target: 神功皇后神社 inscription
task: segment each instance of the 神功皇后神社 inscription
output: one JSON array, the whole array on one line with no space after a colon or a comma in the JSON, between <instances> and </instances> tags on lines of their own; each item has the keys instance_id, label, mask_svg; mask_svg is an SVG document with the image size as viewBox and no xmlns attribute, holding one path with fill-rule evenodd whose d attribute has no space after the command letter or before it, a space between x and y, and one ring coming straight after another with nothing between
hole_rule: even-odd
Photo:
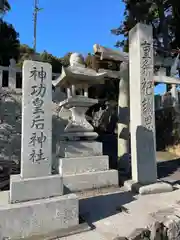
<instances>
[{"instance_id":1,"label":"\u795e\u529f\u7687\u540e\u795e\u793e inscription","mask_svg":"<svg viewBox=\"0 0 180 240\"><path fill-rule=\"evenodd\" d=\"M153 93L154 89L153 78L153 73L152 69L153 65L153 56L151 45L152 44L146 41L142 41L141 44L141 100L142 116L142 120L143 126L147 128L148 130L152 130L152 132L154 128L154 124L153 115L154 117L153 108L154 95Z\"/></svg>"},{"instance_id":2,"label":"\u795e\u529f\u7687\u540e\u795e\u793e inscription","mask_svg":"<svg viewBox=\"0 0 180 240\"><path fill-rule=\"evenodd\" d=\"M44 99L46 92L46 86L44 81L46 81L46 73L43 68L42 66L39 71L38 71L36 67L34 67L30 72L30 78L34 78L33 79L35 83L36 84L31 86L32 92L31 90L32 102L32 106L33 110L31 126L34 130L31 135L30 138L29 144L31 147L31 152L29 155L29 160L35 163L39 163L43 160L47 160L45 156L44 155L43 148L43 144L46 140L47 138L43 131L44 129Z\"/></svg>"},{"instance_id":3,"label":"\u795e\u529f\u7687\u540e\u795e\u793e inscription","mask_svg":"<svg viewBox=\"0 0 180 240\"><path fill-rule=\"evenodd\" d=\"M26 61L23 68L23 87L22 110L22 153L21 151L22 159L22 165L21 172L26 172L26 175L34 176L33 170L39 172L39 175L48 175L49 170L50 171L52 148L51 144L52 124L51 106L52 102L52 72L51 67L48 63L43 63L30 61ZM29 165L29 170L25 169Z\"/></svg>"}]
</instances>

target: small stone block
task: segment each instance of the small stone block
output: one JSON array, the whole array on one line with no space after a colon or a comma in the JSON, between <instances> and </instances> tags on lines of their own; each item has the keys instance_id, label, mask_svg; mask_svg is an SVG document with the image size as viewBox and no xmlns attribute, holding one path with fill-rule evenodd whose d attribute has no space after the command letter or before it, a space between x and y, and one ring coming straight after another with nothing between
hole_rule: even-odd
<instances>
[{"instance_id":1,"label":"small stone block","mask_svg":"<svg viewBox=\"0 0 180 240\"><path fill-rule=\"evenodd\" d=\"M168 183L164 182L158 181L155 183L144 185L143 185L132 180L129 180L124 182L124 185L127 190L130 191L141 194L141 195L152 194L168 192L170 192L174 190L172 185Z\"/></svg>"},{"instance_id":2,"label":"small stone block","mask_svg":"<svg viewBox=\"0 0 180 240\"><path fill-rule=\"evenodd\" d=\"M26 201L39 199L46 198L63 195L63 179L59 176L61 175L53 175L45 177L33 178L23 179L18 175L12 175L10 179L10 203L13 203Z\"/></svg>"},{"instance_id":3,"label":"small stone block","mask_svg":"<svg viewBox=\"0 0 180 240\"><path fill-rule=\"evenodd\" d=\"M59 170L59 174L62 170L63 175L80 174L80 173L91 172L100 171L104 171L109 169L109 160L108 156L90 156L92 157L87 157L69 158L63 158L59 159L59 166L61 169Z\"/></svg>"},{"instance_id":4,"label":"small stone block","mask_svg":"<svg viewBox=\"0 0 180 240\"><path fill-rule=\"evenodd\" d=\"M0 239L24 239L36 235L44 235L57 230L66 229L70 228L79 224L79 208L78 199L75 194L70 194L58 197L51 198L12 204L2 204L1 201L4 197L5 192L0 192L0 219L1 233Z\"/></svg>"},{"instance_id":5,"label":"small stone block","mask_svg":"<svg viewBox=\"0 0 180 240\"><path fill-rule=\"evenodd\" d=\"M150 194L155 194L159 193L172 192L173 190L173 186L171 184L164 182L157 182L152 184L141 186L139 189L139 194L143 195Z\"/></svg>"}]
</instances>

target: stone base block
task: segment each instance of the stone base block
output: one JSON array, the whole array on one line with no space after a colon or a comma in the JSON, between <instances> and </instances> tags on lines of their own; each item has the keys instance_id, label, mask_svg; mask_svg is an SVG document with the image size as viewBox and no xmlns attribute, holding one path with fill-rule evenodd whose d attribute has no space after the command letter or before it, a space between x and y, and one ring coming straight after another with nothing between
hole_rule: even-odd
<instances>
[{"instance_id":1,"label":"stone base block","mask_svg":"<svg viewBox=\"0 0 180 240\"><path fill-rule=\"evenodd\" d=\"M60 141L57 145L56 150L57 148L57 156L65 158L82 157L95 156L99 156L103 155L102 143L101 142L91 141Z\"/></svg>"},{"instance_id":2,"label":"stone base block","mask_svg":"<svg viewBox=\"0 0 180 240\"><path fill-rule=\"evenodd\" d=\"M85 139L90 141L95 140L98 136L99 135L95 132L88 132L82 131L82 128L80 132L67 132L63 134L61 134L60 139L60 140L65 141L83 141ZM81 129L76 129L79 130Z\"/></svg>"},{"instance_id":3,"label":"stone base block","mask_svg":"<svg viewBox=\"0 0 180 240\"><path fill-rule=\"evenodd\" d=\"M79 210L78 199L76 195L72 194L46 199L32 201L20 203L10 204L2 200L8 199L8 192L1 192L0 195L0 239L22 239L36 235L41 235L58 230L62 229L66 229L79 224Z\"/></svg>"},{"instance_id":4,"label":"stone base block","mask_svg":"<svg viewBox=\"0 0 180 240\"><path fill-rule=\"evenodd\" d=\"M104 171L101 171L85 173L73 175L69 175L63 176L63 180L64 186L72 192L76 192L84 190L95 189L112 186L118 186L119 182L118 177L118 171L116 170L108 170Z\"/></svg>"},{"instance_id":5,"label":"stone base block","mask_svg":"<svg viewBox=\"0 0 180 240\"><path fill-rule=\"evenodd\" d=\"M63 195L63 179L59 176L61 175L53 175L45 177L34 178L22 179L20 175L12 175L10 179L10 203L13 203L26 201L39 199L51 197L59 196Z\"/></svg>"},{"instance_id":6,"label":"stone base block","mask_svg":"<svg viewBox=\"0 0 180 240\"><path fill-rule=\"evenodd\" d=\"M109 169L109 157L107 156L102 155L102 156L85 157L71 158L60 158L59 161L59 173L63 172L63 175L69 175L85 173L87 172L104 171Z\"/></svg>"},{"instance_id":7,"label":"stone base block","mask_svg":"<svg viewBox=\"0 0 180 240\"><path fill-rule=\"evenodd\" d=\"M162 193L166 192L170 192L174 190L172 185L166 182L160 181L156 181L158 182L150 184L146 185L143 185L132 180L127 180L129 181L125 181L124 185L127 190L132 191L136 193L138 193L142 195L151 194Z\"/></svg>"}]
</instances>

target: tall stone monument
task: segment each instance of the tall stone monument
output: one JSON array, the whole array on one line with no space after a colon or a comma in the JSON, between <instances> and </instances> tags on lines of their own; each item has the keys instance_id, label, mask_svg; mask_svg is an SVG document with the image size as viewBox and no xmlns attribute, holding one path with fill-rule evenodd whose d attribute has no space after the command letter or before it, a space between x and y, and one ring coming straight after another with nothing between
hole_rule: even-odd
<instances>
[{"instance_id":1,"label":"tall stone monument","mask_svg":"<svg viewBox=\"0 0 180 240\"><path fill-rule=\"evenodd\" d=\"M89 107L99 102L97 99L88 98L88 88L93 85L103 83L107 72L97 73L94 70L85 68L83 57L77 53L71 54L70 62L70 66L62 69L61 76L54 82L54 86L67 89L67 99L61 102L59 106L71 110L72 116L68 124L64 130L64 134L60 136L61 140L57 145L57 158L59 158L59 172L62 172L65 186L72 191L77 191L94 188L105 187L112 185L118 185L118 172L115 170L109 170L109 161L108 156L104 156L101 142L96 141L98 134L94 130L92 125L87 120L85 114Z\"/></svg>"},{"instance_id":2,"label":"tall stone monument","mask_svg":"<svg viewBox=\"0 0 180 240\"><path fill-rule=\"evenodd\" d=\"M154 105L154 74L153 51L153 46L152 27L150 26L139 23L129 32L129 54L130 90L130 121L131 143L131 154L132 176L131 184L135 183L142 187L138 188L140 193L150 193L172 191L172 186L162 182L157 182L156 144L155 139L155 120L154 116L155 112Z\"/></svg>"},{"instance_id":3,"label":"tall stone monument","mask_svg":"<svg viewBox=\"0 0 180 240\"><path fill-rule=\"evenodd\" d=\"M120 76L119 92L118 139L118 146L121 160L125 159L124 163L127 163L129 153L128 142L128 136L129 122L130 120L131 143L131 147L132 155L131 159L132 171L132 180L124 182L128 189L136 189L142 194L172 191L173 189L171 185L157 180L156 155L155 123L154 118L154 82L160 82L174 84L179 84L179 80L161 75L159 76L154 75L154 65L159 68L166 67L171 67L173 60L171 59L164 59L158 56L153 56L153 45L152 30L150 26L138 24L130 32L130 37L129 54L123 52L117 51L98 45L94 47L96 53L101 55L101 59L112 59L121 62L120 68L120 72L109 72L110 76ZM129 99L130 101L130 119L128 118ZM123 161L119 161L120 170L123 165ZM124 164L124 166L127 170L129 164ZM129 92L129 86L130 88L130 95Z\"/></svg>"},{"instance_id":4,"label":"tall stone monument","mask_svg":"<svg viewBox=\"0 0 180 240\"><path fill-rule=\"evenodd\" d=\"M42 67L41 63L36 62L36 63L33 67L31 62L29 62L24 65L23 72L23 78L22 107L22 123L21 160L21 177L23 178L42 177L46 176L51 175L51 163L52 147L50 143L52 142L52 108L51 104L52 100L52 89L51 82L47 83L52 77L52 73L51 67L47 66Z\"/></svg>"},{"instance_id":5,"label":"tall stone monument","mask_svg":"<svg viewBox=\"0 0 180 240\"><path fill-rule=\"evenodd\" d=\"M5 198L4 194L7 198L7 202L0 203L0 219L1 233L3 237L18 239L31 236L44 234L58 230L68 228L79 224L78 198L73 194L63 196L63 178L59 175L52 175L51 170L52 152L51 148L52 144L52 115L51 111L52 101L52 70L50 64L31 61L25 61L23 67L23 85L22 108L22 142L21 165L21 175L12 175L10 179L10 192L1 192L0 201Z\"/></svg>"},{"instance_id":6,"label":"tall stone monument","mask_svg":"<svg viewBox=\"0 0 180 240\"><path fill-rule=\"evenodd\" d=\"M130 67L130 118L131 140L132 171L132 179L138 182L145 183L151 183L156 182L157 176L155 138L154 106L154 87L153 78L154 74L153 57L153 46L152 29L150 26L139 24L137 24L136 27L131 30L129 35L130 39L129 51Z\"/></svg>"}]
</instances>

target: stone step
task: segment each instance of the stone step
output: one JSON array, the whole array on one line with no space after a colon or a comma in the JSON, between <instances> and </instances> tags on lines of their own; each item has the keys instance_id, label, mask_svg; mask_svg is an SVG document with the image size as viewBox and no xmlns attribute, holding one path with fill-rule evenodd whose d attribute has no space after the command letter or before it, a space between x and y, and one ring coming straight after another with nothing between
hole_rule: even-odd
<instances>
[{"instance_id":1,"label":"stone step","mask_svg":"<svg viewBox=\"0 0 180 240\"><path fill-rule=\"evenodd\" d=\"M123 187L117 186L109 186L111 187L106 187L94 189L90 189L77 192L76 193L77 197L78 195L79 200L96 197L109 194L113 194L112 195L117 193L122 192L122 193L126 191L127 190Z\"/></svg>"},{"instance_id":2,"label":"stone step","mask_svg":"<svg viewBox=\"0 0 180 240\"><path fill-rule=\"evenodd\" d=\"M79 225L79 205L77 196L74 194L69 194L62 196L54 197L31 201L12 204L9 204L9 191L0 192L0 227L1 225L0 239L24 239L33 235L45 235L49 233L73 227Z\"/></svg>"},{"instance_id":3,"label":"stone step","mask_svg":"<svg viewBox=\"0 0 180 240\"><path fill-rule=\"evenodd\" d=\"M109 169L109 157L105 155L100 156L83 157L69 158L60 158L59 161L59 173L63 173L63 175L79 174L89 172L104 171Z\"/></svg>"},{"instance_id":4,"label":"stone step","mask_svg":"<svg viewBox=\"0 0 180 240\"><path fill-rule=\"evenodd\" d=\"M26 178L22 179L20 175L11 175L10 182L10 203L14 203L33 200L51 197L62 196L63 194L63 179L58 175L51 175L43 177Z\"/></svg>"},{"instance_id":5,"label":"stone step","mask_svg":"<svg viewBox=\"0 0 180 240\"><path fill-rule=\"evenodd\" d=\"M100 171L84 173L71 175L67 175L63 176L63 182L65 187L67 191L76 192L84 190L92 189L105 188L103 187L117 186L119 185L118 172L117 170L108 170L104 171Z\"/></svg>"}]
</instances>

